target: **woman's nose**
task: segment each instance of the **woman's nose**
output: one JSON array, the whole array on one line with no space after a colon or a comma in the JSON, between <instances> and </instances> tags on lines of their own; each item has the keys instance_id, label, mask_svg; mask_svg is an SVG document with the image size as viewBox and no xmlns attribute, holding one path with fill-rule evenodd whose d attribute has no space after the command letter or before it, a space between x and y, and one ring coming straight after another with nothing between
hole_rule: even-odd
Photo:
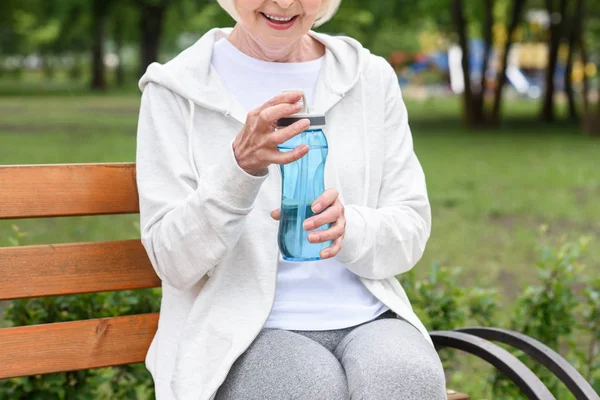
<instances>
[{"instance_id":1,"label":"woman's nose","mask_svg":"<svg viewBox=\"0 0 600 400\"><path fill-rule=\"evenodd\" d=\"M272 0L276 3L282 8L286 9L290 7L294 2L296 0Z\"/></svg>"}]
</instances>

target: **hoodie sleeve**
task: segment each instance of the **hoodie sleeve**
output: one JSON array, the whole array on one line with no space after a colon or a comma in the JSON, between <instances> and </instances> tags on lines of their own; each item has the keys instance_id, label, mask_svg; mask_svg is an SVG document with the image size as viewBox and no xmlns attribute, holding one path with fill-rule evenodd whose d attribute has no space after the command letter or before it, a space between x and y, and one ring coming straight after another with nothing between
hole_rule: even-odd
<instances>
[{"instance_id":1,"label":"hoodie sleeve","mask_svg":"<svg viewBox=\"0 0 600 400\"><path fill-rule=\"evenodd\" d=\"M140 209L141 239L156 272L163 282L178 289L191 287L213 268L217 266L238 241L246 215L250 212L265 176L257 177L248 174L237 165L231 145L227 148L220 162L206 170L197 181L190 162L186 128L190 112L185 101L166 88L150 82L143 92L137 132L136 169Z\"/></svg>"},{"instance_id":2,"label":"hoodie sleeve","mask_svg":"<svg viewBox=\"0 0 600 400\"><path fill-rule=\"evenodd\" d=\"M345 212L347 223L342 250L336 255L337 259L345 264L349 270L362 277L370 279L385 279L408 271L417 263L422 256L431 231L431 213L423 170L413 149L413 143L408 121L407 112L395 72L386 61L382 60L382 75L385 97L385 128L386 140L383 173L377 208L353 205L346 205Z\"/></svg>"}]
</instances>

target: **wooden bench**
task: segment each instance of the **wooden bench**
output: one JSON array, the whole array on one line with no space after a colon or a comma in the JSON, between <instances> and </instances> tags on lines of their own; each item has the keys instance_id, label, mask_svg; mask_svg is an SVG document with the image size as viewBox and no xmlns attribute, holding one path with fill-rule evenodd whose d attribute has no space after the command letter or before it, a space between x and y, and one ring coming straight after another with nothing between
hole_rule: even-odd
<instances>
[{"instance_id":1,"label":"wooden bench","mask_svg":"<svg viewBox=\"0 0 600 400\"><path fill-rule=\"evenodd\" d=\"M138 240L0 247L0 300L5 300L160 287L160 282L151 265L144 248ZM143 362L147 351L157 327L158 314L137 315L7 328L0 329L0 379L130 364ZM35 218L139 213L135 168L134 163L110 163L106 164L79 164L20 166L0 166L0 219ZM492 363L513 379L530 398L549 399L553 398L541 382L522 363L505 351L482 337L511 344L539 358L581 398L592 399L593 389L561 357L538 342L506 331L473 328L467 332L431 332L436 346L456 348L476 355ZM449 391L447 399L458 400L468 399L468 395Z\"/></svg>"}]
</instances>

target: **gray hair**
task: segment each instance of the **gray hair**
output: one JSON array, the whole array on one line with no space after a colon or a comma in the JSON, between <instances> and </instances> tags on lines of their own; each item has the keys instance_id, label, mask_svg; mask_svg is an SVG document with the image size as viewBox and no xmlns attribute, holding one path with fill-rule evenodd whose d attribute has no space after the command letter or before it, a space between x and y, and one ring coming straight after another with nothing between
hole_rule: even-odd
<instances>
[{"instance_id":1,"label":"gray hair","mask_svg":"<svg viewBox=\"0 0 600 400\"><path fill-rule=\"evenodd\" d=\"M314 23L314 27L317 27L325 23L331 19L336 12L342 0L324 0L322 7ZM235 2L237 0L217 0L219 4L235 21L239 21L239 14Z\"/></svg>"}]
</instances>

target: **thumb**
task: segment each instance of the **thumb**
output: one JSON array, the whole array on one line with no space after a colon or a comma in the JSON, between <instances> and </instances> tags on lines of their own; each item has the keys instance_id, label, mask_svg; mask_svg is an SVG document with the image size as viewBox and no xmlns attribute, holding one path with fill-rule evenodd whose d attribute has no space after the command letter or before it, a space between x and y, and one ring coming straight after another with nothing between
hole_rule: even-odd
<instances>
[{"instance_id":1,"label":"thumb","mask_svg":"<svg viewBox=\"0 0 600 400\"><path fill-rule=\"evenodd\" d=\"M278 208L270 213L270 216L275 220L279 220L280 218L280 209Z\"/></svg>"}]
</instances>

